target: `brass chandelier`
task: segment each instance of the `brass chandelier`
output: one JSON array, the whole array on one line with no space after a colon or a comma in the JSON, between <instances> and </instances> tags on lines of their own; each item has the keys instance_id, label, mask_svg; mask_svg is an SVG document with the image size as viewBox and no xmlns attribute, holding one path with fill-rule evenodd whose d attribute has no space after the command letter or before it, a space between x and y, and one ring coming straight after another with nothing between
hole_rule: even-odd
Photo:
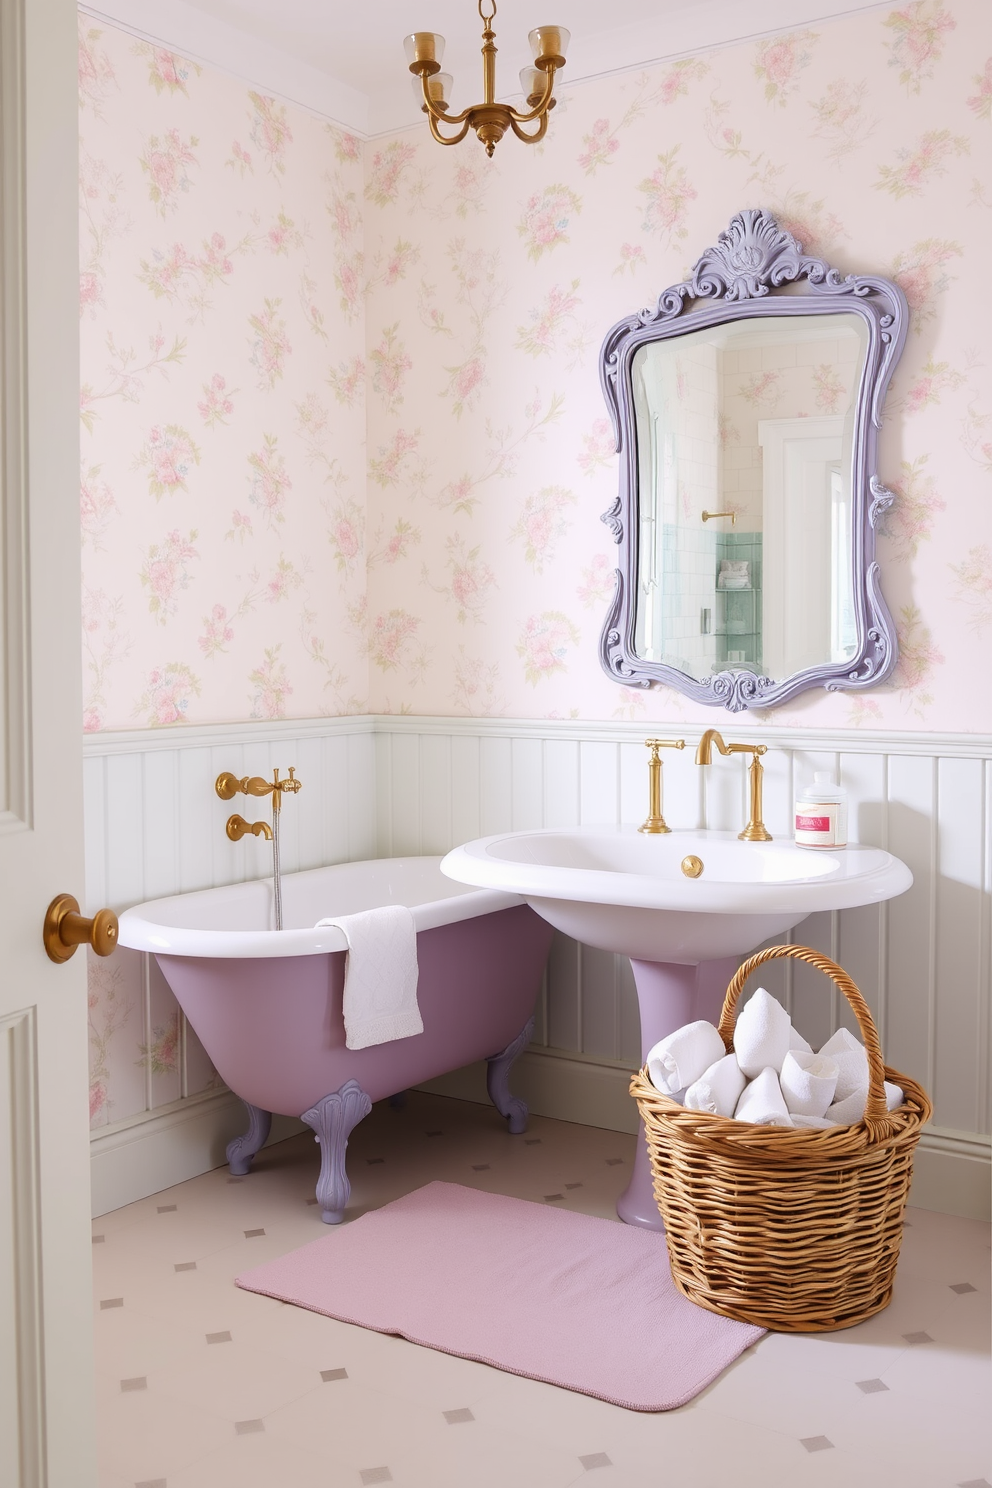
<instances>
[{"instance_id":1,"label":"brass chandelier","mask_svg":"<svg viewBox=\"0 0 992 1488\"><path fill-rule=\"evenodd\" d=\"M439 69L445 40L436 33L413 33L405 38L404 46L409 69L415 76L414 90L426 113L433 138L440 144L453 145L464 139L469 129L474 129L490 158L508 128L522 141L535 143L546 135L549 111L556 105L553 92L555 72L564 68L569 31L559 26L539 26L528 34L534 62L518 74L528 109L525 113L495 101L495 34L491 25L496 13L495 0L489 0L492 9L484 10L482 0L478 0L478 12L484 23L482 52L484 77L484 100L456 115L449 114L447 101L453 78ZM446 138L437 126L442 123L457 127L457 133ZM520 127L538 121L538 127L532 134Z\"/></svg>"}]
</instances>

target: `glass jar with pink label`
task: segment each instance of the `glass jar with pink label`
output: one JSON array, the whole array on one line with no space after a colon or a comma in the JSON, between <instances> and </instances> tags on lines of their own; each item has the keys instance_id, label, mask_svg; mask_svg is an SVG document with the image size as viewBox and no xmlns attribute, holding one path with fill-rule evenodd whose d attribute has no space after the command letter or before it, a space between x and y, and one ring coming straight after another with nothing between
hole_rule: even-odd
<instances>
[{"instance_id":1,"label":"glass jar with pink label","mask_svg":"<svg viewBox=\"0 0 992 1488\"><path fill-rule=\"evenodd\" d=\"M816 772L812 783L800 788L795 801L795 843L799 846L835 850L847 846L847 790L835 782L829 772Z\"/></svg>"}]
</instances>

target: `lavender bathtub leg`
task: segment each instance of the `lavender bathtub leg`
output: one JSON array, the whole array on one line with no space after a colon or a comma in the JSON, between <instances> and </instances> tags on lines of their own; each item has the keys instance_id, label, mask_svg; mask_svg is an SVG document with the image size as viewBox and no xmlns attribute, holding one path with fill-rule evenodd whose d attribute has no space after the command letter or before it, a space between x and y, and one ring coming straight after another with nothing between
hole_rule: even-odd
<instances>
[{"instance_id":1,"label":"lavender bathtub leg","mask_svg":"<svg viewBox=\"0 0 992 1488\"><path fill-rule=\"evenodd\" d=\"M335 1225L341 1222L352 1189L346 1173L346 1154L349 1136L354 1127L371 1111L371 1099L354 1080L348 1080L339 1091L324 1097L299 1118L314 1130L321 1149L321 1169L316 1188L316 1194L323 1222Z\"/></svg>"},{"instance_id":2,"label":"lavender bathtub leg","mask_svg":"<svg viewBox=\"0 0 992 1488\"><path fill-rule=\"evenodd\" d=\"M529 1111L527 1104L521 1099L510 1094L508 1081L510 1069L532 1038L536 1021L532 1016L518 1035L502 1052L487 1058L487 1088L490 1098L501 1115L508 1118L509 1133L520 1134L527 1130Z\"/></svg>"},{"instance_id":3,"label":"lavender bathtub leg","mask_svg":"<svg viewBox=\"0 0 992 1488\"><path fill-rule=\"evenodd\" d=\"M249 1126L246 1132L229 1143L226 1149L226 1155L231 1175L242 1176L250 1171L253 1158L266 1142L271 1128L271 1113L244 1101L249 1117Z\"/></svg>"}]
</instances>

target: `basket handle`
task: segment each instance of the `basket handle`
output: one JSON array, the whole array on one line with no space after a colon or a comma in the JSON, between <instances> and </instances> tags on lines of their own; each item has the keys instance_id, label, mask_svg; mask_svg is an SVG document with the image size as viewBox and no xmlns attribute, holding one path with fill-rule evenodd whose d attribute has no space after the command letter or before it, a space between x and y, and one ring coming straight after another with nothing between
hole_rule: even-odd
<instances>
[{"instance_id":1,"label":"basket handle","mask_svg":"<svg viewBox=\"0 0 992 1488\"><path fill-rule=\"evenodd\" d=\"M869 1088L863 1120L872 1143L884 1140L898 1124L887 1110L884 1089L884 1065L877 1031L869 1009L859 989L846 972L830 958L808 947L783 943L754 954L743 963L729 984L719 1022L718 1029L728 1052L732 1051L736 1006L746 981L757 968L769 961L783 958L796 959L813 966L830 977L846 998L856 1017L867 1054L869 1074Z\"/></svg>"}]
</instances>

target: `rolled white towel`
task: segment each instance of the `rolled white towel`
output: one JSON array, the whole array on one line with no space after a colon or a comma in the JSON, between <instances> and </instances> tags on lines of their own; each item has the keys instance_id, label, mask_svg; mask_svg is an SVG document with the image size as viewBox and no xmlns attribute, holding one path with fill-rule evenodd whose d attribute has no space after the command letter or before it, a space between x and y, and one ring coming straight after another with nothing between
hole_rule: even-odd
<instances>
[{"instance_id":1,"label":"rolled white towel","mask_svg":"<svg viewBox=\"0 0 992 1488\"><path fill-rule=\"evenodd\" d=\"M772 1068L777 1074L789 1049L792 1030L789 1015L781 1004L763 988L758 987L737 1018L734 1036L734 1046L740 1068L751 1080L767 1068Z\"/></svg>"},{"instance_id":2,"label":"rolled white towel","mask_svg":"<svg viewBox=\"0 0 992 1488\"><path fill-rule=\"evenodd\" d=\"M712 1113L727 1118L732 1117L746 1083L746 1078L740 1069L735 1055L731 1053L716 1061L685 1091L684 1105L689 1109Z\"/></svg>"},{"instance_id":3,"label":"rolled white towel","mask_svg":"<svg viewBox=\"0 0 992 1488\"><path fill-rule=\"evenodd\" d=\"M867 1089L854 1091L842 1100L835 1102L828 1107L825 1116L833 1125L848 1125L857 1123L863 1118L867 1097Z\"/></svg>"},{"instance_id":4,"label":"rolled white towel","mask_svg":"<svg viewBox=\"0 0 992 1488\"><path fill-rule=\"evenodd\" d=\"M781 1090L790 1114L822 1118L834 1098L838 1075L838 1066L831 1057L800 1050L789 1050L783 1062L780 1079Z\"/></svg>"},{"instance_id":5,"label":"rolled white towel","mask_svg":"<svg viewBox=\"0 0 992 1488\"><path fill-rule=\"evenodd\" d=\"M862 1119L867 1101L867 1089L855 1091L843 1100L832 1104L826 1111L826 1118L834 1125L854 1124ZM883 1085L887 1111L895 1110L904 1103L904 1093L900 1087L886 1081Z\"/></svg>"},{"instance_id":6,"label":"rolled white towel","mask_svg":"<svg viewBox=\"0 0 992 1488\"><path fill-rule=\"evenodd\" d=\"M828 1056L837 1063L839 1073L834 1101L841 1101L858 1091L866 1092L868 1084L868 1071L867 1054L863 1044L845 1028L841 1028L821 1047L819 1054Z\"/></svg>"},{"instance_id":7,"label":"rolled white towel","mask_svg":"<svg viewBox=\"0 0 992 1488\"><path fill-rule=\"evenodd\" d=\"M837 1124L825 1117L814 1117L793 1113L792 1118L793 1126L799 1129L815 1129L819 1130L832 1128Z\"/></svg>"},{"instance_id":8,"label":"rolled white towel","mask_svg":"<svg viewBox=\"0 0 992 1488\"><path fill-rule=\"evenodd\" d=\"M657 1042L649 1052L646 1061L650 1080L661 1093L668 1095L681 1091L695 1082L706 1070L726 1053L723 1041L715 1026L703 1019L684 1026Z\"/></svg>"},{"instance_id":9,"label":"rolled white towel","mask_svg":"<svg viewBox=\"0 0 992 1488\"><path fill-rule=\"evenodd\" d=\"M734 1114L736 1120L768 1126L793 1126L792 1121L781 1092L777 1072L768 1066L744 1088Z\"/></svg>"},{"instance_id":10,"label":"rolled white towel","mask_svg":"<svg viewBox=\"0 0 992 1488\"><path fill-rule=\"evenodd\" d=\"M792 1050L798 1050L809 1053L813 1052L812 1047L806 1039L795 1028L790 1025L790 1037L789 1048Z\"/></svg>"}]
</instances>

